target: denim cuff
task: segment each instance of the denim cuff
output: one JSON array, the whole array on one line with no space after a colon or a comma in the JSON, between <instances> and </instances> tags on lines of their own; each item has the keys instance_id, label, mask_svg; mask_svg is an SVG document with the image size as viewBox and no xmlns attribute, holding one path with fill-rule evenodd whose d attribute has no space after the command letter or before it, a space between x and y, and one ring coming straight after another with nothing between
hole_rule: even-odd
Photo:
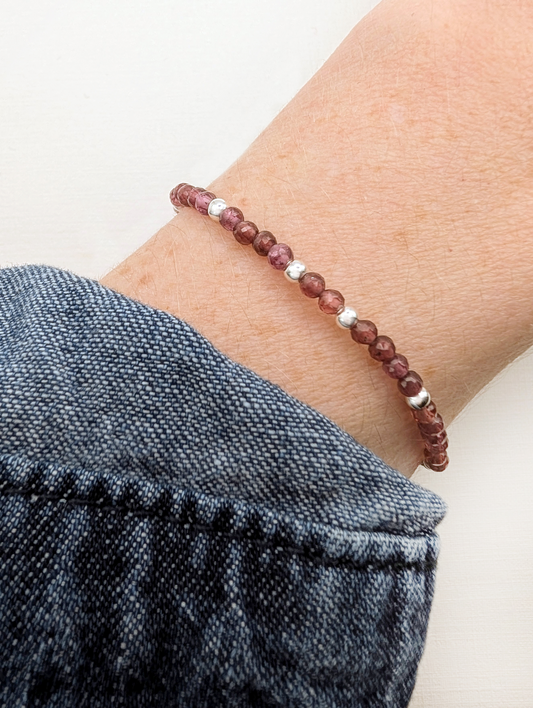
<instances>
[{"instance_id":1,"label":"denim cuff","mask_svg":"<svg viewBox=\"0 0 533 708\"><path fill-rule=\"evenodd\" d=\"M445 513L443 501L394 470L323 415L221 353L185 322L67 271L33 265L0 270L0 637L0 706L159 706L184 708L270 706L397 708L408 704L424 642L435 579L438 539L434 529Z\"/></svg>"}]
</instances>

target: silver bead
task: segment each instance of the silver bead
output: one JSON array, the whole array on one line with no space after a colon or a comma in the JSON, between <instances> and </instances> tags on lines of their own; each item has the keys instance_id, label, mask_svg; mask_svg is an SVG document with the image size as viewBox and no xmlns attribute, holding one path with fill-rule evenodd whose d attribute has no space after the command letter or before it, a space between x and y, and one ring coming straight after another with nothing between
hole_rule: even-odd
<instances>
[{"instance_id":1,"label":"silver bead","mask_svg":"<svg viewBox=\"0 0 533 708\"><path fill-rule=\"evenodd\" d=\"M220 220L220 216L227 207L226 203L223 199L219 198L215 198L209 203L208 210L208 214L213 220L218 221Z\"/></svg>"},{"instance_id":2,"label":"silver bead","mask_svg":"<svg viewBox=\"0 0 533 708\"><path fill-rule=\"evenodd\" d=\"M343 307L343 309L337 314L336 319L337 324L343 329L350 329L354 325L357 320L357 313L353 308L349 307Z\"/></svg>"},{"instance_id":3,"label":"silver bead","mask_svg":"<svg viewBox=\"0 0 533 708\"><path fill-rule=\"evenodd\" d=\"M423 387L420 392L415 396L406 398L407 403L412 409L419 410L427 406L431 401L431 397L428 391Z\"/></svg>"},{"instance_id":4,"label":"silver bead","mask_svg":"<svg viewBox=\"0 0 533 708\"><path fill-rule=\"evenodd\" d=\"M297 260L293 260L285 267L284 273L287 279L292 282L298 282L301 277L306 271L306 267L304 263Z\"/></svg>"}]
</instances>

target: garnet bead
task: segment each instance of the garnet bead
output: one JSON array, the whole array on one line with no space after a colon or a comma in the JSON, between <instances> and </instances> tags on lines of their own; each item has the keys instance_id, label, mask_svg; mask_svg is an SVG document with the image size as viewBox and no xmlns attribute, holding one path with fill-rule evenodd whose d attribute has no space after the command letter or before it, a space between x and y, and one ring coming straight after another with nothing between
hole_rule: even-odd
<instances>
[{"instance_id":1,"label":"garnet bead","mask_svg":"<svg viewBox=\"0 0 533 708\"><path fill-rule=\"evenodd\" d=\"M437 414L437 410L435 405L432 401L428 405L423 408L419 409L413 409L412 414L415 420L420 423L427 423L432 422Z\"/></svg>"},{"instance_id":2,"label":"garnet bead","mask_svg":"<svg viewBox=\"0 0 533 708\"><path fill-rule=\"evenodd\" d=\"M322 291L319 297L319 308L327 314L337 314L342 307L343 309L345 301L343 296L339 291L331 289L327 289Z\"/></svg>"},{"instance_id":3,"label":"garnet bead","mask_svg":"<svg viewBox=\"0 0 533 708\"><path fill-rule=\"evenodd\" d=\"M306 273L300 278L299 285L302 293L308 297L313 298L319 297L325 289L325 280L319 273L309 272L311 273Z\"/></svg>"},{"instance_id":4,"label":"garnet bead","mask_svg":"<svg viewBox=\"0 0 533 708\"><path fill-rule=\"evenodd\" d=\"M233 231L235 239L240 243L244 245L248 245L252 243L259 231L257 227L253 222L249 221L241 221L234 227Z\"/></svg>"},{"instance_id":5,"label":"garnet bead","mask_svg":"<svg viewBox=\"0 0 533 708\"><path fill-rule=\"evenodd\" d=\"M274 236L271 232L263 230L258 233L254 239L253 243L253 247L257 254L261 256L267 256L270 250L277 242L276 238Z\"/></svg>"},{"instance_id":6,"label":"garnet bead","mask_svg":"<svg viewBox=\"0 0 533 708\"><path fill-rule=\"evenodd\" d=\"M429 423L419 423L419 428L421 432L432 435L440 432L444 430L444 422L441 415L437 413L433 421Z\"/></svg>"},{"instance_id":7,"label":"garnet bead","mask_svg":"<svg viewBox=\"0 0 533 708\"><path fill-rule=\"evenodd\" d=\"M181 204L182 205L188 207L189 205L188 199L190 191L193 189L193 186L189 184L183 184L178 188L177 196Z\"/></svg>"},{"instance_id":8,"label":"garnet bead","mask_svg":"<svg viewBox=\"0 0 533 708\"><path fill-rule=\"evenodd\" d=\"M448 461L447 453L445 451L441 452L431 452L426 449L425 448L424 453L425 459L429 462L436 465L440 465Z\"/></svg>"},{"instance_id":9,"label":"garnet bead","mask_svg":"<svg viewBox=\"0 0 533 708\"><path fill-rule=\"evenodd\" d=\"M441 464L440 465L430 460L426 460L424 463L424 466L432 470L437 472L441 472L445 470L447 467L449 463L449 459L447 457L446 460Z\"/></svg>"},{"instance_id":10,"label":"garnet bead","mask_svg":"<svg viewBox=\"0 0 533 708\"><path fill-rule=\"evenodd\" d=\"M383 369L387 375L394 379L399 379L404 377L409 372L409 366L407 358L400 354L396 354L390 361L382 364Z\"/></svg>"},{"instance_id":11,"label":"garnet bead","mask_svg":"<svg viewBox=\"0 0 533 708\"><path fill-rule=\"evenodd\" d=\"M196 210L203 215L208 215L208 208L211 201L216 198L214 194L208 191L203 191L196 196L195 205Z\"/></svg>"},{"instance_id":12,"label":"garnet bead","mask_svg":"<svg viewBox=\"0 0 533 708\"><path fill-rule=\"evenodd\" d=\"M430 451L441 452L445 451L448 447L449 443L447 436L445 439L438 443L432 444L429 439L425 439L424 444L426 449Z\"/></svg>"},{"instance_id":13,"label":"garnet bead","mask_svg":"<svg viewBox=\"0 0 533 708\"><path fill-rule=\"evenodd\" d=\"M293 254L291 249L288 245L281 243L273 245L267 254L268 261L272 267L278 270L284 270L289 262L293 261Z\"/></svg>"},{"instance_id":14,"label":"garnet bead","mask_svg":"<svg viewBox=\"0 0 533 708\"><path fill-rule=\"evenodd\" d=\"M369 354L374 359L381 362L388 362L394 358L395 354L395 346L391 338L380 334L369 346Z\"/></svg>"},{"instance_id":15,"label":"garnet bead","mask_svg":"<svg viewBox=\"0 0 533 708\"><path fill-rule=\"evenodd\" d=\"M220 223L225 229L229 231L233 231L235 227L239 222L243 220L243 214L241 210L235 207L229 207L224 210L220 216Z\"/></svg>"},{"instance_id":16,"label":"garnet bead","mask_svg":"<svg viewBox=\"0 0 533 708\"><path fill-rule=\"evenodd\" d=\"M433 446L445 442L447 439L447 434L445 430L442 430L441 432L433 434L429 433L426 433L420 429L420 433L423 439Z\"/></svg>"},{"instance_id":17,"label":"garnet bead","mask_svg":"<svg viewBox=\"0 0 533 708\"><path fill-rule=\"evenodd\" d=\"M191 187L191 188L188 193L188 205L191 207L195 208L197 196L202 192L206 191L202 188Z\"/></svg>"},{"instance_id":18,"label":"garnet bead","mask_svg":"<svg viewBox=\"0 0 533 708\"><path fill-rule=\"evenodd\" d=\"M350 330L352 339L361 344L369 345L375 340L378 334L377 328L373 322L366 320L358 320Z\"/></svg>"},{"instance_id":19,"label":"garnet bead","mask_svg":"<svg viewBox=\"0 0 533 708\"><path fill-rule=\"evenodd\" d=\"M181 183L175 187L170 193L169 197L171 202L173 206L178 207L182 206L181 202L178 195L179 190L183 187L186 186L186 183Z\"/></svg>"},{"instance_id":20,"label":"garnet bead","mask_svg":"<svg viewBox=\"0 0 533 708\"><path fill-rule=\"evenodd\" d=\"M398 381L398 388L402 394L408 397L416 396L423 388L423 381L417 372L410 370L403 378Z\"/></svg>"}]
</instances>

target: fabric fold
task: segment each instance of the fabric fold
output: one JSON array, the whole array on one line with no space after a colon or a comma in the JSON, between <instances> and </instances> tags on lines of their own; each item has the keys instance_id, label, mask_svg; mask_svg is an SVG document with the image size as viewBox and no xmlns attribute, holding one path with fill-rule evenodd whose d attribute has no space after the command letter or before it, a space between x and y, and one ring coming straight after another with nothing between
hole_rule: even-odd
<instances>
[{"instance_id":1,"label":"fabric fold","mask_svg":"<svg viewBox=\"0 0 533 708\"><path fill-rule=\"evenodd\" d=\"M439 541L434 530L446 510L440 498L403 477L321 414L222 354L188 324L72 273L45 266L24 266L0 270L0 598L0 706L101 706L407 706L424 642L434 583Z\"/></svg>"}]
</instances>

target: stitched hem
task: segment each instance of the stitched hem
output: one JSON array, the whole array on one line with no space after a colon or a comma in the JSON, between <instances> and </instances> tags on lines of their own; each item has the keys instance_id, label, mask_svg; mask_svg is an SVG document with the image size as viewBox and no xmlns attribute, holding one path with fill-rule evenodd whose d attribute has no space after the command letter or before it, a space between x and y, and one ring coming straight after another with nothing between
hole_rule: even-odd
<instances>
[{"instance_id":1,"label":"stitched hem","mask_svg":"<svg viewBox=\"0 0 533 708\"><path fill-rule=\"evenodd\" d=\"M437 564L436 559L412 562L396 561L386 561L382 562L370 561L359 563L347 557L335 559L324 557L309 548L285 545L280 538L264 539L251 538L249 533L245 531L223 531L207 524L191 523L184 523L179 519L169 514L162 514L144 509L137 509L124 505L105 505L85 499L77 498L66 498L56 495L37 494L32 490L28 490L13 488L0 488L0 495L29 496L32 501L42 500L65 505L94 507L101 511L124 513L128 515L175 523L185 529L249 543L261 548L272 548L277 555L297 555L316 565L374 572L381 572L385 571L398 572L409 570L426 573L435 570Z\"/></svg>"}]
</instances>

